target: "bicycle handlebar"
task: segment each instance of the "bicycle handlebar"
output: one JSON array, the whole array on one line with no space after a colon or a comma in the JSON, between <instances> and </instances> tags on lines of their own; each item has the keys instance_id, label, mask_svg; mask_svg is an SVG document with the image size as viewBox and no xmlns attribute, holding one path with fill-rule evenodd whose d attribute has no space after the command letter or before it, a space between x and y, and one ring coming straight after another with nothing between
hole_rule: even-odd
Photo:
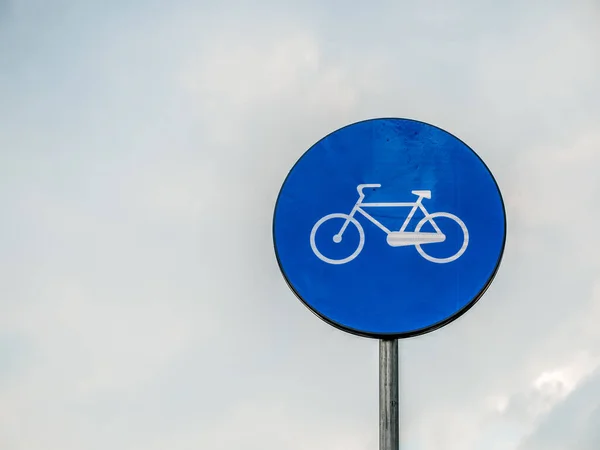
<instances>
[{"instance_id":1,"label":"bicycle handlebar","mask_svg":"<svg viewBox=\"0 0 600 450\"><path fill-rule=\"evenodd\" d=\"M381 187L381 184L361 184L357 186L357 190L360 195L364 195L363 194L362 190L365 188L377 188Z\"/></svg>"}]
</instances>

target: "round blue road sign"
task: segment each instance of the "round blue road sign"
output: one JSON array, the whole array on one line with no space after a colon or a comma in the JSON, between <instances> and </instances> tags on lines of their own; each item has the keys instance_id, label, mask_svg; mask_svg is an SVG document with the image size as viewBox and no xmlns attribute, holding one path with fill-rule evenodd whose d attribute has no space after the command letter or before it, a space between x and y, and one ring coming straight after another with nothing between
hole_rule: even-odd
<instances>
[{"instance_id":1,"label":"round blue road sign","mask_svg":"<svg viewBox=\"0 0 600 450\"><path fill-rule=\"evenodd\" d=\"M273 224L274 247L280 268L291 289L316 314L334 326L355 334L377 338L401 338L426 333L449 323L470 308L483 294L493 279L501 261L506 238L506 219L502 197L494 178L482 160L465 143L442 129L419 121L404 119L374 119L356 123L337 130L316 143L296 163L283 183L275 208Z\"/></svg>"}]
</instances>

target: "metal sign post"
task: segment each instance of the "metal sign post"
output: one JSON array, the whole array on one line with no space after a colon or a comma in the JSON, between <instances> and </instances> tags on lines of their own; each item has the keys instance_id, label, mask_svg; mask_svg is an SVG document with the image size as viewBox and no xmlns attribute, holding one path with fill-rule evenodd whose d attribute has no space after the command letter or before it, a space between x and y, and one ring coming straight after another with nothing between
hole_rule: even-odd
<instances>
[{"instance_id":1,"label":"metal sign post","mask_svg":"<svg viewBox=\"0 0 600 450\"><path fill-rule=\"evenodd\" d=\"M469 310L481 297L490 285L500 265L506 241L506 218L503 200L496 181L482 159L461 140L438 127L412 119L382 118L354 123L333 132L319 141L303 154L289 172L278 195L273 218L273 242L279 267L289 287L308 308L326 322L349 333L380 340L380 450L399 450L398 340L428 333L448 324Z\"/></svg>"},{"instance_id":2,"label":"metal sign post","mask_svg":"<svg viewBox=\"0 0 600 450\"><path fill-rule=\"evenodd\" d=\"M380 340L379 347L379 403L380 419L379 428L380 450L399 450L399 381L398 348L398 341L394 339L392 340Z\"/></svg>"}]
</instances>

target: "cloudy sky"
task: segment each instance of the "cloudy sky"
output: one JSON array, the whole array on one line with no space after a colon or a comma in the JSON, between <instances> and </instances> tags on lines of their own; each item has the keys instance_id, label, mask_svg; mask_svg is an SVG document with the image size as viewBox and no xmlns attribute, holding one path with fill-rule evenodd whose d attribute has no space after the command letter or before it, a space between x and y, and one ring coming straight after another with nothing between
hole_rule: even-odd
<instances>
[{"instance_id":1,"label":"cloudy sky","mask_svg":"<svg viewBox=\"0 0 600 450\"><path fill-rule=\"evenodd\" d=\"M438 125L466 141L489 164L503 192L510 227L503 265L489 292L469 313L440 331L400 342L402 450L598 450L600 443L600 263L595 253L600 247L600 5L597 0L496 0L343 2L338 0L273 1L111 0L0 0L0 449L5 450L236 450L372 450L378 447L378 341L348 335L321 322L291 294L278 270L271 241L272 210L281 183L296 158L324 135L353 121L385 116L414 118Z\"/></svg>"}]
</instances>

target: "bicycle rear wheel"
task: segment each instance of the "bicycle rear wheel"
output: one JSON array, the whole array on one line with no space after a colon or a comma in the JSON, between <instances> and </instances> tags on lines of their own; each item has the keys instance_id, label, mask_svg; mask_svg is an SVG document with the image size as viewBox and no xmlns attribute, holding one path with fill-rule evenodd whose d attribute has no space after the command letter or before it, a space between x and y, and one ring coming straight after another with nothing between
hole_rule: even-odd
<instances>
[{"instance_id":1,"label":"bicycle rear wheel","mask_svg":"<svg viewBox=\"0 0 600 450\"><path fill-rule=\"evenodd\" d=\"M428 261L436 263L448 263L456 260L465 252L469 242L469 236L467 228L463 221L455 215L443 212L436 212L438 213L433 213L426 216L419 222L415 228L415 232L419 232L424 224L431 221L432 223L434 218L444 217L452 220L458 224L461 228L463 237L461 246L457 252L448 257L442 258L431 256L424 251L420 244L416 244L415 246L420 255Z\"/></svg>"}]
</instances>

